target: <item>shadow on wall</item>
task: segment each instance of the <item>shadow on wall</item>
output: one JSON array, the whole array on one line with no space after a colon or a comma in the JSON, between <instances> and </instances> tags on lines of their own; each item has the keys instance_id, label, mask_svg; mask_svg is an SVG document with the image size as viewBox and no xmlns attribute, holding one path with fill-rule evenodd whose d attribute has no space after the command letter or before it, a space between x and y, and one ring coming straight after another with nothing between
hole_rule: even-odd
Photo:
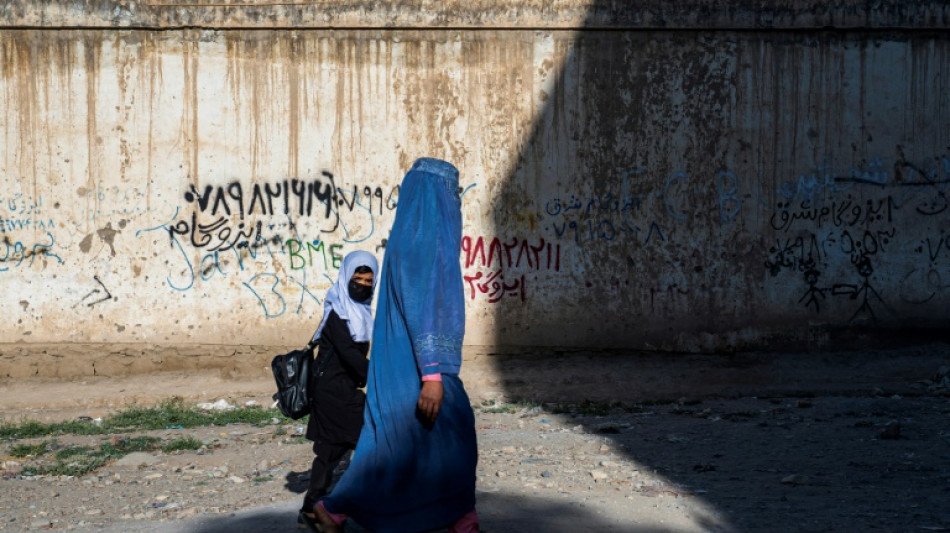
<instances>
[{"instance_id":1,"label":"shadow on wall","mask_svg":"<svg viewBox=\"0 0 950 533\"><path fill-rule=\"evenodd\" d=\"M515 247L493 256L484 242L486 260L470 251L462 255L488 267L482 277L511 290L490 306L495 319L495 345L530 345L715 352L755 349L780 341L828 345L830 332L906 327L945 329L943 229L939 221L950 205L950 159L946 154L947 72L935 73L948 55L946 36L929 31L829 30L848 9L816 16L803 1L783 15L794 28L731 29L730 24L758 28L727 9L710 8L708 23L671 4L663 8L673 29L590 29L578 33L562 31L536 37L535 63L552 74L517 72L518 76L534 75L541 107L507 178L493 195L494 234ZM592 3L593 24L639 26L636 13L605 0ZM870 22L887 17L870 6L858 6Z\"/></svg>"},{"instance_id":2,"label":"shadow on wall","mask_svg":"<svg viewBox=\"0 0 950 533\"><path fill-rule=\"evenodd\" d=\"M552 37L555 57L564 64L546 82L547 98L510 176L505 181L494 209L494 230L504 243L514 238L555 243L558 257L554 268L543 260L523 277L524 298L503 298L494 304L496 346L514 344L686 350L695 345L680 339L735 327L751 308L753 294L737 293L736 276L763 277L762 260L737 247L735 220L741 216L741 202L729 198L725 188L736 188L734 176L722 173L732 168L741 136L737 68L742 46L768 37L714 31L594 30L579 33L555 32ZM608 9L607 2L595 2L593 10ZM757 132L770 138L775 132Z\"/></svg>"},{"instance_id":3,"label":"shadow on wall","mask_svg":"<svg viewBox=\"0 0 950 533\"><path fill-rule=\"evenodd\" d=\"M495 233L502 240L539 238L560 244L560 266L551 279L529 273L522 280L526 298L503 298L492 305L496 346L541 345L534 357L496 357L497 375L506 377L505 396L541 405L556 395L536 383L528 390L522 387L535 369L570 379L583 363L610 365L603 348L685 350L684 338L739 330L743 322L756 321L767 330L769 318L783 315L768 309L766 258L771 237L767 213L774 200L770 182L798 162L781 160L790 155L808 164L820 159L821 146L796 147L783 137L794 120L815 121L841 137L829 150L841 148L846 137L869 129L863 118L867 80L859 70L832 67L826 82L842 84L861 99L848 110L799 110L798 87L786 88L788 80L822 73L806 61L843 56L877 38L866 34L812 31L712 31L664 30L554 32L554 48L565 63L548 84L550 91L510 175L501 187L493 213ZM672 485L705 489L703 499L720 510L742 531L862 530L866 528L901 528L899 507L868 495L874 491L902 491L939 507L932 491L872 472L876 468L888 469L873 434L867 428L885 423L892 412L881 406L825 413L799 412L781 402L782 414L774 418L777 407L763 398L739 413L666 408L617 434L603 435L629 458L666 475ZM753 176L752 201L735 195L738 171ZM539 511L566 516L575 524L589 519L572 506ZM915 444L902 441L886 453L921 454ZM697 346L738 347L725 336ZM591 434L605 418L578 418ZM612 365L601 370L606 380L624 381ZM544 346L578 346L576 353L545 350ZM886 36L911 47L915 37ZM593 11L610 9L607 0L594 3ZM949 518L931 510L924 512L938 521ZM625 362L624 371L636 373L636 363ZM652 372L673 367L650 364ZM947 39L928 36L942 47ZM840 123L853 110L852 123ZM592 381L592 395L603 396Z\"/></svg>"}]
</instances>

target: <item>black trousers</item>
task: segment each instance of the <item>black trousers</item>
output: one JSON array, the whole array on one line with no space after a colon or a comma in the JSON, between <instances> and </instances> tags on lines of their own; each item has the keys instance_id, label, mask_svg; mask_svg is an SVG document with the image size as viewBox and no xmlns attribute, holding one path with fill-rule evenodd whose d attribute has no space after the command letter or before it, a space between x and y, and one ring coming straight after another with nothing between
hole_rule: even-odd
<instances>
[{"instance_id":1,"label":"black trousers","mask_svg":"<svg viewBox=\"0 0 950 533\"><path fill-rule=\"evenodd\" d=\"M327 493L333 479L333 473L346 453L354 448L353 444L343 443L328 443L320 441L315 441L313 447L315 457L312 464L309 488L305 496L302 508L303 512L312 513L315 503Z\"/></svg>"}]
</instances>

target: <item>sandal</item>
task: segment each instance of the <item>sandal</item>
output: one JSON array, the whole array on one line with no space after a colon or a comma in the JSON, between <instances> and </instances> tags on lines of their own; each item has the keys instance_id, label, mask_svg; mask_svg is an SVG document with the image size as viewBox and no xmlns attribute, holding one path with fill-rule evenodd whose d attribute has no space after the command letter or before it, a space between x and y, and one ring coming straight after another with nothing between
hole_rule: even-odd
<instances>
[{"instance_id":1,"label":"sandal","mask_svg":"<svg viewBox=\"0 0 950 533\"><path fill-rule=\"evenodd\" d=\"M314 506L314 515L320 531L324 533L343 533L343 527L335 522L329 514L327 510L323 509L322 502Z\"/></svg>"},{"instance_id":2,"label":"sandal","mask_svg":"<svg viewBox=\"0 0 950 533\"><path fill-rule=\"evenodd\" d=\"M321 530L318 525L315 515L299 511L297 519L298 528L303 529L307 529L313 533L321 533Z\"/></svg>"}]
</instances>

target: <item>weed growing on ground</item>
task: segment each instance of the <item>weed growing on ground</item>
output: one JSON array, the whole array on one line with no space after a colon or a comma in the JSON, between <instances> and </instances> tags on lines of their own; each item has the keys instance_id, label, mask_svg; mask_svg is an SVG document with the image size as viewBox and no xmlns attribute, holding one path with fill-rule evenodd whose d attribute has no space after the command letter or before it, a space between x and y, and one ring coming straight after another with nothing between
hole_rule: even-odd
<instances>
[{"instance_id":1,"label":"weed growing on ground","mask_svg":"<svg viewBox=\"0 0 950 533\"><path fill-rule=\"evenodd\" d=\"M169 454L201 449L203 443L194 437L188 436L166 441L158 437L146 436L125 437L117 434L139 431L159 430L172 428L181 429L203 426L222 426L230 424L248 424L260 427L272 423L275 418L280 423L291 422L276 409L265 409L257 406L210 412L186 405L182 398L171 398L154 407L133 406L106 417L99 421L77 420L45 424L30 420L14 423L0 421L0 442L63 435L114 435L96 447L84 446L70 446L63 448L54 441L14 444L6 451L9 456L27 459L23 466L23 475L82 476L98 469L115 459L133 452L151 452L159 450Z\"/></svg>"},{"instance_id":2,"label":"weed growing on ground","mask_svg":"<svg viewBox=\"0 0 950 533\"><path fill-rule=\"evenodd\" d=\"M18 423L9 423L0 421L0 441L15 440L67 434L83 435L111 434L139 430L158 430L173 427L182 429L203 426L219 426L242 423L260 427L269 424L275 418L281 423L288 423L292 421L275 409L267 409L255 406L208 412L194 407L186 406L182 398L172 398L155 407L131 407L104 418L98 423L83 421L69 421L46 424L29 420Z\"/></svg>"},{"instance_id":3,"label":"weed growing on ground","mask_svg":"<svg viewBox=\"0 0 950 533\"><path fill-rule=\"evenodd\" d=\"M257 406L207 412L194 407L186 406L180 397L165 401L157 407L143 408L129 408L103 420L102 427L109 427L113 431L117 429L134 429L145 430L164 429L170 427L188 428L202 426L220 426L240 423L261 426L269 424L273 418L286 422L290 420L285 417L276 409L265 409Z\"/></svg>"},{"instance_id":4,"label":"weed growing on ground","mask_svg":"<svg viewBox=\"0 0 950 533\"><path fill-rule=\"evenodd\" d=\"M515 406L510 404L500 404L496 406L486 407L481 410L485 413L495 413L512 414L518 412L519 409Z\"/></svg>"},{"instance_id":5,"label":"weed growing on ground","mask_svg":"<svg viewBox=\"0 0 950 533\"><path fill-rule=\"evenodd\" d=\"M191 436L176 439L165 444L160 448L165 454L189 450L199 450L204 445L201 441Z\"/></svg>"},{"instance_id":6,"label":"weed growing on ground","mask_svg":"<svg viewBox=\"0 0 950 533\"><path fill-rule=\"evenodd\" d=\"M157 448L161 440L154 437L137 437L132 439L124 438L114 439L101 445L95 450L88 446L72 446L55 450L51 458L45 456L53 450L54 445L44 442L33 446L39 453L31 454L31 460L23 465L23 473L29 475L66 476L79 476L84 475L101 467L110 461L133 451L151 451ZM29 445L15 445L11 450L24 447Z\"/></svg>"},{"instance_id":7,"label":"weed growing on ground","mask_svg":"<svg viewBox=\"0 0 950 533\"><path fill-rule=\"evenodd\" d=\"M10 456L18 458L24 458L34 456L39 456L45 454L48 450L49 443L45 441L34 444L19 444L12 446L8 452Z\"/></svg>"},{"instance_id":8,"label":"weed growing on ground","mask_svg":"<svg viewBox=\"0 0 950 533\"><path fill-rule=\"evenodd\" d=\"M116 438L110 439L110 442L104 443L100 446L99 454L109 457L120 457L129 453L136 452L144 452L158 450L161 446L161 439L157 437L143 436L128 438Z\"/></svg>"},{"instance_id":9,"label":"weed growing on ground","mask_svg":"<svg viewBox=\"0 0 950 533\"><path fill-rule=\"evenodd\" d=\"M499 402L493 399L483 400L479 405L472 406L484 413L500 414L513 414L518 412L538 408L538 404L525 401L518 401L514 403L507 403Z\"/></svg>"},{"instance_id":10,"label":"weed growing on ground","mask_svg":"<svg viewBox=\"0 0 950 533\"><path fill-rule=\"evenodd\" d=\"M196 450L202 446L202 442L192 437L179 438L165 443L160 438L147 436L129 437L118 436L100 444L96 449L86 446L71 446L56 450L51 457L46 457L55 448L55 443L44 442L37 444L19 444L11 447L11 455L31 458L22 468L25 475L69 476L81 476L96 470L113 460L134 452L149 452L159 450L169 453L181 450ZM32 453L25 455L14 455L13 451L23 453L28 451Z\"/></svg>"},{"instance_id":11,"label":"weed growing on ground","mask_svg":"<svg viewBox=\"0 0 950 533\"><path fill-rule=\"evenodd\" d=\"M64 460L74 456L81 455L89 455L93 449L87 446L72 446L57 451L55 454L55 458L58 460Z\"/></svg>"}]
</instances>

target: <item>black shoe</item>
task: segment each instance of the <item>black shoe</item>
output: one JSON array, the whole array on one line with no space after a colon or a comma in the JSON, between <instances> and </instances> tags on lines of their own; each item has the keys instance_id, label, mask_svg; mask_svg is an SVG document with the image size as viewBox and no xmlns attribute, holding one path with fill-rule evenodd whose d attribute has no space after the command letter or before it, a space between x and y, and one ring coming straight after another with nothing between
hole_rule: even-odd
<instances>
[{"instance_id":1,"label":"black shoe","mask_svg":"<svg viewBox=\"0 0 950 533\"><path fill-rule=\"evenodd\" d=\"M307 529L314 533L320 533L320 529L318 528L317 523L315 518L310 516L303 511L299 511L297 519L298 527L300 529Z\"/></svg>"}]
</instances>

